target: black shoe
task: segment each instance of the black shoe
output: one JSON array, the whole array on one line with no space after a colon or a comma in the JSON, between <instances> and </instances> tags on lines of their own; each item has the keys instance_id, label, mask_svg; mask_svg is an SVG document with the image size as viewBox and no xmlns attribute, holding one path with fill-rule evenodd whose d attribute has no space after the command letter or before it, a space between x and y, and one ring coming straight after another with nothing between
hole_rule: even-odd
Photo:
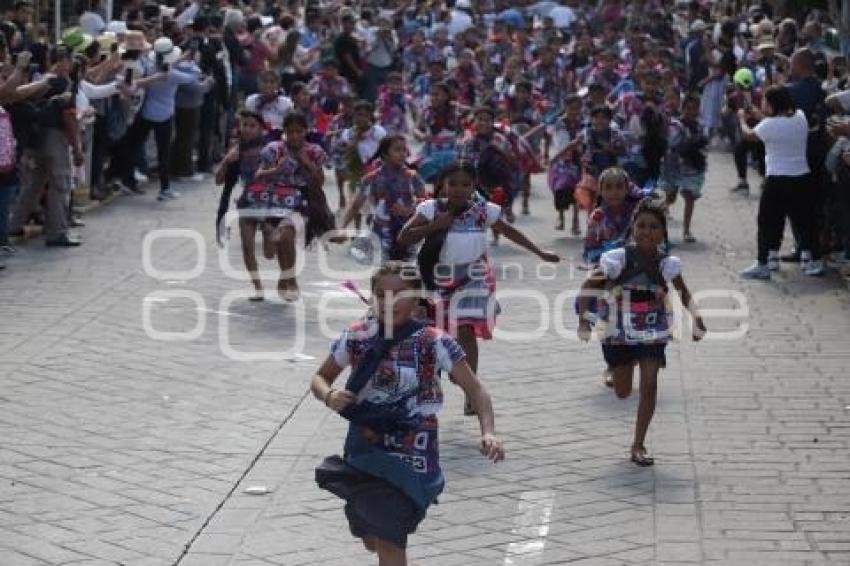
<instances>
[{"instance_id":1,"label":"black shoe","mask_svg":"<svg viewBox=\"0 0 850 566\"><path fill-rule=\"evenodd\" d=\"M780 256L780 261L786 263L799 263L801 258L800 251L794 251L791 253Z\"/></svg>"},{"instance_id":2,"label":"black shoe","mask_svg":"<svg viewBox=\"0 0 850 566\"><path fill-rule=\"evenodd\" d=\"M45 242L47 247L76 247L80 246L82 242L79 240L66 235L59 238L52 240L48 240Z\"/></svg>"}]
</instances>

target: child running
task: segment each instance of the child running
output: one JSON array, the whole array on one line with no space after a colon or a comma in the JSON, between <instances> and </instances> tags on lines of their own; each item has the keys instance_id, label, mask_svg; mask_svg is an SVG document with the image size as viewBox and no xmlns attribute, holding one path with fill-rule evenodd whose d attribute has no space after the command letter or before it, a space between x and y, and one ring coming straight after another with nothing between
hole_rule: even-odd
<instances>
[{"instance_id":1,"label":"child running","mask_svg":"<svg viewBox=\"0 0 850 566\"><path fill-rule=\"evenodd\" d=\"M343 229L358 215L363 204L369 200L374 212L372 228L381 244L382 262L390 260L409 260L414 252L413 247L400 245L397 241L397 237L406 222L413 216L417 199L425 198L425 184L416 172L406 166L407 146L404 136L394 135L383 138L380 142L374 158L379 164L376 168L365 175L362 181L357 195L345 215L341 225Z\"/></svg>"},{"instance_id":2,"label":"child running","mask_svg":"<svg viewBox=\"0 0 850 566\"><path fill-rule=\"evenodd\" d=\"M427 509L444 488L445 481L439 462L437 414L444 403L439 370L445 371L471 401L478 415L481 431L480 452L494 463L504 459L503 443L495 434L493 409L490 396L476 376L457 342L440 330L417 323L413 319L422 291L415 265L391 262L375 271L371 281L374 318L352 324L332 346L331 353L314 375L311 388L315 397L350 421L342 458L328 457L316 471L317 484L346 501L344 509L352 535L361 539L366 549L377 553L380 566L407 566L406 540L426 515ZM344 389L333 388L334 382L348 365L353 367Z\"/></svg>"},{"instance_id":3,"label":"child running","mask_svg":"<svg viewBox=\"0 0 850 566\"><path fill-rule=\"evenodd\" d=\"M300 294L294 271L296 257L295 238L295 225L292 220L292 215L297 212L306 216L305 244L309 245L314 238L333 228L333 217L327 205L322 188L324 181L323 165L327 156L320 146L306 141L308 126L306 118L298 112L292 112L283 120L284 139L270 143L263 148L260 154L261 165L254 175L255 182L248 185L243 196L247 207L266 206L266 223L274 227L270 238L277 248L281 273L278 284L278 292L286 302L298 301Z\"/></svg>"},{"instance_id":4,"label":"child running","mask_svg":"<svg viewBox=\"0 0 850 566\"><path fill-rule=\"evenodd\" d=\"M620 399L631 395L634 364L640 367L640 398L633 442L630 451L631 461L641 467L655 464L645 448L645 437L655 409L658 370L666 366L665 349L671 332L665 303L670 283L679 293L682 301L693 317L693 340L699 341L705 333L705 327L681 274L682 268L680 258L664 255L662 247L668 239L664 205L645 198L637 205L630 228L631 240L626 246L602 253L598 267L583 284L579 298L579 338L585 341L590 340L594 316L590 314L591 303L605 290L604 300L599 300L598 320L606 322L603 340L603 354L606 362L613 371L614 390Z\"/></svg>"},{"instance_id":5,"label":"child running","mask_svg":"<svg viewBox=\"0 0 850 566\"><path fill-rule=\"evenodd\" d=\"M274 71L266 70L259 74L259 93L249 95L245 101L245 108L250 111L262 115L267 133L267 141L273 141L281 138L283 121L287 114L293 110L293 102L280 91L280 78Z\"/></svg>"},{"instance_id":6,"label":"child running","mask_svg":"<svg viewBox=\"0 0 850 566\"><path fill-rule=\"evenodd\" d=\"M675 202L677 194L681 191L684 202L683 240L688 243L697 242L690 229L696 200L700 198L705 181L707 165L706 149L708 145L708 140L699 121L700 99L693 95L687 95L682 104L682 116L678 124L670 129L675 133L671 139L671 148L665 159L665 173L660 184L666 194L666 203L668 208Z\"/></svg>"},{"instance_id":7,"label":"child running","mask_svg":"<svg viewBox=\"0 0 850 566\"><path fill-rule=\"evenodd\" d=\"M398 245L407 246L425 240L419 255L420 269L427 288L436 292L438 297L437 323L455 336L466 354L466 358L474 373L478 366L478 338L490 340L499 308L494 296L495 278L487 254L486 232L489 227L547 262L560 262L558 254L541 250L522 233L501 219L502 209L497 205L475 197L475 168L470 162L461 161L449 165L443 172L444 186L444 198L426 200L418 205L415 216L405 225L398 237ZM464 414L475 414L468 398Z\"/></svg>"},{"instance_id":8,"label":"child running","mask_svg":"<svg viewBox=\"0 0 850 566\"><path fill-rule=\"evenodd\" d=\"M239 115L239 143L228 152L217 169L215 177L216 184L225 184L217 218L217 237L221 240L221 222L228 208L231 192L241 178L244 188L243 195L236 201L239 212L239 225L242 248L243 260L251 278L255 291L251 301L264 301L264 292L255 251L255 240L257 228L266 221L267 203L261 198L257 198L263 191L262 185L254 184L254 176L260 165L260 155L265 143L264 138L264 118L256 112L244 109ZM272 231L263 229L263 252L267 260L275 257L277 250L272 238Z\"/></svg>"},{"instance_id":9,"label":"child running","mask_svg":"<svg viewBox=\"0 0 850 566\"><path fill-rule=\"evenodd\" d=\"M352 112L352 126L341 133L339 137L337 150L344 156L349 192L356 192L366 171L366 166L377 151L379 143L386 135L384 128L374 123L374 107L370 102L362 100L354 104ZM355 215L355 226L358 230L361 225L361 214Z\"/></svg>"},{"instance_id":10,"label":"child running","mask_svg":"<svg viewBox=\"0 0 850 566\"><path fill-rule=\"evenodd\" d=\"M583 127L581 114L582 106L582 101L576 94L568 96L565 100L566 111L564 116L555 123L553 139L555 150L555 154L549 165L548 176L548 185L554 196L554 204L558 217L558 223L554 229L561 231L565 229L565 211L572 206L573 210L571 231L574 236L580 235L578 207L574 199L575 188L581 176L581 134Z\"/></svg>"}]
</instances>

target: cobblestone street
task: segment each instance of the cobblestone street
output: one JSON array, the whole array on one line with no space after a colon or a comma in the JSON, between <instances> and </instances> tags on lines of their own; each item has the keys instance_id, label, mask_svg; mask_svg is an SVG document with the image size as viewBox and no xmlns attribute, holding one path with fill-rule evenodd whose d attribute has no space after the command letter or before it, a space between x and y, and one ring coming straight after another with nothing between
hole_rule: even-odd
<instances>
[{"instance_id":1,"label":"cobblestone street","mask_svg":"<svg viewBox=\"0 0 850 566\"><path fill-rule=\"evenodd\" d=\"M315 485L312 471L324 456L341 452L346 423L308 394L310 376L327 352L329 339L364 311L361 302L338 285L347 275L333 275L319 265L362 271L341 246L303 252L302 303L290 306L273 299L274 274L264 303L251 302L236 229L225 253L213 241L218 192L209 183L178 186L184 198L162 204L152 195L120 198L86 216L85 245L75 250L46 249L40 239L25 243L0 279L0 566L58 565L207 566L314 565L357 566L377 563L349 533L341 502ZM503 310L496 340L482 344L480 374L494 399L497 432L506 440L507 461L495 466L477 453L478 421L462 415L463 394L446 380L441 453L447 488L411 540L412 563L419 566L646 565L849 565L850 557L850 292L836 272L812 279L787 263L771 282L742 281L736 274L754 259L758 190L749 199L728 192L736 180L731 155L711 152L705 197L698 203L694 223L695 244L681 243L681 203L676 206L670 232L689 287L702 295L707 326L718 334L700 343L679 340L668 347L668 367L660 375L658 408L647 441L657 465L641 469L627 461L638 396L619 401L603 383L599 343L579 343L570 294L581 284L581 239L553 230L555 215L543 176L536 178L530 216L518 216L517 227L565 259L556 269L538 268L537 259L507 242L491 248L497 276Z\"/></svg>"}]
</instances>

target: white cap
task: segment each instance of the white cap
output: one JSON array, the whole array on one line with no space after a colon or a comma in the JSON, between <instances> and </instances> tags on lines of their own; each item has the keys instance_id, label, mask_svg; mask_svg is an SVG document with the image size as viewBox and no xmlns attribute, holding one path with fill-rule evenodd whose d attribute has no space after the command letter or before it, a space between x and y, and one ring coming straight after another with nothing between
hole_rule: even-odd
<instances>
[{"instance_id":1,"label":"white cap","mask_svg":"<svg viewBox=\"0 0 850 566\"><path fill-rule=\"evenodd\" d=\"M156 39L153 45L153 49L149 56L154 59L158 56L162 56L164 64L174 64L180 57L181 53L181 49L173 44L172 40L166 37L161 37Z\"/></svg>"},{"instance_id":2,"label":"white cap","mask_svg":"<svg viewBox=\"0 0 850 566\"><path fill-rule=\"evenodd\" d=\"M123 35L127 33L128 29L126 23L123 21L112 20L107 24L106 31L113 33L117 35Z\"/></svg>"}]
</instances>

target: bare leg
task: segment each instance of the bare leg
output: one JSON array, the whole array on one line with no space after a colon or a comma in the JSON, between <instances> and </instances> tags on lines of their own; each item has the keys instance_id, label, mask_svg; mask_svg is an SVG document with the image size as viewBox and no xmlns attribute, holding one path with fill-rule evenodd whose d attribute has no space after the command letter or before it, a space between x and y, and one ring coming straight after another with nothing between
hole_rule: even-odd
<instances>
[{"instance_id":1,"label":"bare leg","mask_svg":"<svg viewBox=\"0 0 850 566\"><path fill-rule=\"evenodd\" d=\"M577 205L573 203L572 208L572 212L573 216L572 221L572 234L576 236L581 235L581 231L579 221L579 209Z\"/></svg>"},{"instance_id":2,"label":"bare leg","mask_svg":"<svg viewBox=\"0 0 850 566\"><path fill-rule=\"evenodd\" d=\"M298 291L298 287L294 271L294 267L296 258L295 239L295 229L291 226L283 226L278 228L280 236L277 246L277 251L278 261L281 271L278 287L283 299L289 301L297 299Z\"/></svg>"},{"instance_id":3,"label":"bare leg","mask_svg":"<svg viewBox=\"0 0 850 566\"><path fill-rule=\"evenodd\" d=\"M632 448L633 457L636 452L641 452L645 455L646 452L644 444L647 431L654 414L656 404L657 392L657 377L660 366L659 361L655 359L648 358L640 360L640 398L636 422L634 442Z\"/></svg>"},{"instance_id":4,"label":"bare leg","mask_svg":"<svg viewBox=\"0 0 850 566\"><path fill-rule=\"evenodd\" d=\"M366 550L373 553L377 552L377 541L376 537L372 536L367 536L362 539L364 546Z\"/></svg>"},{"instance_id":5,"label":"bare leg","mask_svg":"<svg viewBox=\"0 0 850 566\"><path fill-rule=\"evenodd\" d=\"M683 192L682 195L685 203L684 212L683 231L686 239L692 239L691 229L691 222L694 210L695 200L694 195L688 192Z\"/></svg>"},{"instance_id":6,"label":"bare leg","mask_svg":"<svg viewBox=\"0 0 850 566\"><path fill-rule=\"evenodd\" d=\"M276 242L274 231L274 227L266 221L260 221L259 225L263 238L263 254L266 259L273 259L276 254Z\"/></svg>"},{"instance_id":7,"label":"bare leg","mask_svg":"<svg viewBox=\"0 0 850 566\"><path fill-rule=\"evenodd\" d=\"M466 355L466 360L473 372L477 374L478 360L478 349L477 340L473 328L467 325L458 327L457 332L457 340ZM464 407L464 414L468 416L476 414L470 400L466 397Z\"/></svg>"},{"instance_id":8,"label":"bare leg","mask_svg":"<svg viewBox=\"0 0 850 566\"><path fill-rule=\"evenodd\" d=\"M344 170L335 170L337 186L339 195L339 209L344 210L346 206L345 188L346 182L346 178Z\"/></svg>"},{"instance_id":9,"label":"bare leg","mask_svg":"<svg viewBox=\"0 0 850 566\"><path fill-rule=\"evenodd\" d=\"M406 549L397 546L387 541L380 539L375 539L379 562L379 566L407 566Z\"/></svg>"},{"instance_id":10,"label":"bare leg","mask_svg":"<svg viewBox=\"0 0 850 566\"><path fill-rule=\"evenodd\" d=\"M255 240L257 228L257 221L244 219L239 221L240 234L243 258L246 268L249 273L256 292L254 300L261 300L263 289L261 279L259 275L258 266L255 250Z\"/></svg>"},{"instance_id":11,"label":"bare leg","mask_svg":"<svg viewBox=\"0 0 850 566\"><path fill-rule=\"evenodd\" d=\"M624 399L629 397L631 395L633 383L633 364L612 368L612 373L615 392L618 398Z\"/></svg>"},{"instance_id":12,"label":"bare leg","mask_svg":"<svg viewBox=\"0 0 850 566\"><path fill-rule=\"evenodd\" d=\"M522 214L526 215L530 214L529 207L529 199L530 195L531 185L530 175L526 175L523 180L522 195Z\"/></svg>"}]
</instances>

